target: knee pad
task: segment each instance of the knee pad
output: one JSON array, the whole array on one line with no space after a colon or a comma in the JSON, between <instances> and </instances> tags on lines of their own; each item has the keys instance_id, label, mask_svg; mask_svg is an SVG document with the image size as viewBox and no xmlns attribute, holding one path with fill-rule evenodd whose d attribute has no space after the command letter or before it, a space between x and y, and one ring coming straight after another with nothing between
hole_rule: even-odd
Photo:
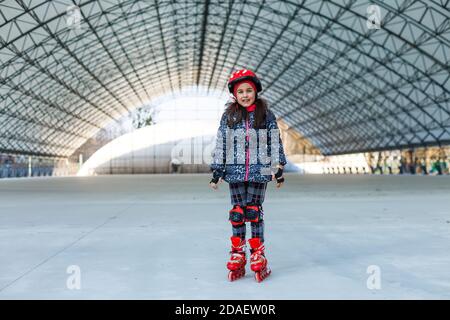
<instances>
[{"instance_id":1,"label":"knee pad","mask_svg":"<svg viewBox=\"0 0 450 320\"><path fill-rule=\"evenodd\" d=\"M253 204L249 204L246 206L245 215L245 221L248 222L253 222L255 223L263 221L263 214L262 207L259 205Z\"/></svg>"},{"instance_id":2,"label":"knee pad","mask_svg":"<svg viewBox=\"0 0 450 320\"><path fill-rule=\"evenodd\" d=\"M244 210L240 205L235 205L229 212L229 219L232 225L237 227L242 225L245 223Z\"/></svg>"}]
</instances>

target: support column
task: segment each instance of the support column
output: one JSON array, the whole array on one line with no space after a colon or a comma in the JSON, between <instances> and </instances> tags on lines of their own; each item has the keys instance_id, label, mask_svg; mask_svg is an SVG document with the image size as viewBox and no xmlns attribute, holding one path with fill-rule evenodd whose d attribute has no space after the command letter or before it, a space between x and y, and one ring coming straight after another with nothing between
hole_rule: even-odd
<instances>
[{"instance_id":1,"label":"support column","mask_svg":"<svg viewBox=\"0 0 450 320\"><path fill-rule=\"evenodd\" d=\"M30 155L28 158L28 177L31 177L32 171L32 158Z\"/></svg>"}]
</instances>

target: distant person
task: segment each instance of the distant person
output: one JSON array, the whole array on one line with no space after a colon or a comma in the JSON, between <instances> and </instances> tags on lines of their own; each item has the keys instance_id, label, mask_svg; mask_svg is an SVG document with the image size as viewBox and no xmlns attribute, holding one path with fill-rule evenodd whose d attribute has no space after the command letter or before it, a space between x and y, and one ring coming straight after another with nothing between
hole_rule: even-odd
<instances>
[{"instance_id":1,"label":"distant person","mask_svg":"<svg viewBox=\"0 0 450 320\"><path fill-rule=\"evenodd\" d=\"M413 162L410 163L410 173L412 174L416 174L416 170L418 166L418 158L415 158Z\"/></svg>"},{"instance_id":2,"label":"distant person","mask_svg":"<svg viewBox=\"0 0 450 320\"><path fill-rule=\"evenodd\" d=\"M392 171L393 165L393 158L390 156L389 156L386 161L386 163L388 170L389 174L392 175L393 173L393 169Z\"/></svg>"},{"instance_id":3,"label":"distant person","mask_svg":"<svg viewBox=\"0 0 450 320\"><path fill-rule=\"evenodd\" d=\"M435 158L437 157L432 157L432 168L431 166L430 174L437 175L441 175L442 173L442 172L439 159Z\"/></svg>"},{"instance_id":4,"label":"distant person","mask_svg":"<svg viewBox=\"0 0 450 320\"><path fill-rule=\"evenodd\" d=\"M442 157L440 160L440 165L442 173L442 174L446 174L448 173L448 169L446 157Z\"/></svg>"},{"instance_id":5,"label":"distant person","mask_svg":"<svg viewBox=\"0 0 450 320\"><path fill-rule=\"evenodd\" d=\"M173 158L171 161L172 174L173 173L180 173L181 169L182 162L177 158Z\"/></svg>"},{"instance_id":6,"label":"distant person","mask_svg":"<svg viewBox=\"0 0 450 320\"><path fill-rule=\"evenodd\" d=\"M400 163L399 168L400 174L404 174L405 173L406 165L406 161L404 157L402 155L400 158Z\"/></svg>"},{"instance_id":7,"label":"distant person","mask_svg":"<svg viewBox=\"0 0 450 320\"><path fill-rule=\"evenodd\" d=\"M443 165L443 160L440 158L438 158L437 163L437 167L438 175L442 175L444 170Z\"/></svg>"},{"instance_id":8,"label":"distant person","mask_svg":"<svg viewBox=\"0 0 450 320\"><path fill-rule=\"evenodd\" d=\"M426 159L424 158L422 158L420 162L420 165L421 171L423 175L427 175L429 173L427 172Z\"/></svg>"}]
</instances>

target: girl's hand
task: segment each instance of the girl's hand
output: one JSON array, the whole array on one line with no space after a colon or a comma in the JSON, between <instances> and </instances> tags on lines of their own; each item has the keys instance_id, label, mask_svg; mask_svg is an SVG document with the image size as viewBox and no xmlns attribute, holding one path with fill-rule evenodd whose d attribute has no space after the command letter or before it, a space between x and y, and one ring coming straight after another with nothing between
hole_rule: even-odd
<instances>
[{"instance_id":1,"label":"girl's hand","mask_svg":"<svg viewBox=\"0 0 450 320\"><path fill-rule=\"evenodd\" d=\"M277 183L276 187L279 188L283 185L284 181L283 172L283 167L278 167L278 171L274 174L272 174L272 180L276 180L277 182Z\"/></svg>"},{"instance_id":2,"label":"girl's hand","mask_svg":"<svg viewBox=\"0 0 450 320\"><path fill-rule=\"evenodd\" d=\"M219 183L216 183L210 182L210 186L213 190L217 190L218 189L218 185L222 182L222 178L220 178L218 182Z\"/></svg>"},{"instance_id":3,"label":"girl's hand","mask_svg":"<svg viewBox=\"0 0 450 320\"><path fill-rule=\"evenodd\" d=\"M283 177L283 181L279 182L277 182L276 187L279 188L283 185L284 181L284 179ZM275 178L275 174L272 174L272 180L278 180Z\"/></svg>"}]
</instances>

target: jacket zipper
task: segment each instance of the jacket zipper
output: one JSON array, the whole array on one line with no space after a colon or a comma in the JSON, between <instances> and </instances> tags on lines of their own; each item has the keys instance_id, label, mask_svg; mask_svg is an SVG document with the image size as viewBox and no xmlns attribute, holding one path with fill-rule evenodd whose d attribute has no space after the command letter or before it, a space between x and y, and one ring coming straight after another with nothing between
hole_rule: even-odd
<instances>
[{"instance_id":1,"label":"jacket zipper","mask_svg":"<svg viewBox=\"0 0 450 320\"><path fill-rule=\"evenodd\" d=\"M246 120L246 152L246 168L245 181L248 181L249 169L249 155L248 138L249 140L248 133L248 125L249 127L248 121L248 117Z\"/></svg>"}]
</instances>

